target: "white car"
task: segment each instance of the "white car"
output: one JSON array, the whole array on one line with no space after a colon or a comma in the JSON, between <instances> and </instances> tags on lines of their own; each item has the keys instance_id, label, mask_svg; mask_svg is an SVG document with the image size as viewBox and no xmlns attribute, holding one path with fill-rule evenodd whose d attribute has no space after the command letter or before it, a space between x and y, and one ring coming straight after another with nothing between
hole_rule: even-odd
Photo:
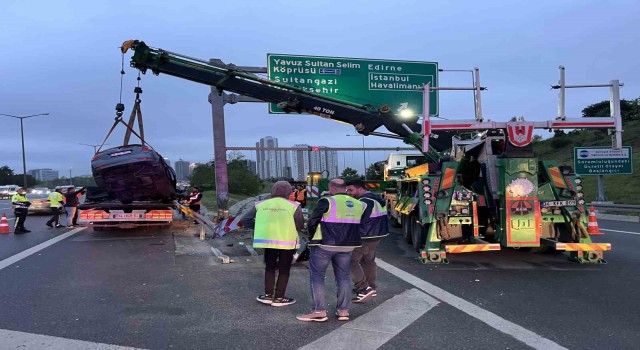
<instances>
[{"instance_id":1,"label":"white car","mask_svg":"<svg viewBox=\"0 0 640 350\"><path fill-rule=\"evenodd\" d=\"M4 186L0 186L0 198L12 198L10 197L17 193L17 190L21 187L17 185L2 185Z\"/></svg>"},{"instance_id":2,"label":"white car","mask_svg":"<svg viewBox=\"0 0 640 350\"><path fill-rule=\"evenodd\" d=\"M38 188L33 188L30 192L30 193L35 194L47 194L51 193L51 190L45 187L36 187Z\"/></svg>"}]
</instances>

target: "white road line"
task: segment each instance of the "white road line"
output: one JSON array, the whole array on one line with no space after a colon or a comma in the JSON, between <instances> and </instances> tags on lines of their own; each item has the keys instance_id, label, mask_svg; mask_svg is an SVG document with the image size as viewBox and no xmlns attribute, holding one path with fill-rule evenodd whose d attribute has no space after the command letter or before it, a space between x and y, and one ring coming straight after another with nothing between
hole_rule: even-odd
<instances>
[{"instance_id":1,"label":"white road line","mask_svg":"<svg viewBox=\"0 0 640 350\"><path fill-rule=\"evenodd\" d=\"M422 292L417 289L411 289L393 297L372 310L309 344L305 345L301 350L322 350L329 349L333 350L370 349L377 349L395 336L412 323L439 303L437 300Z\"/></svg>"},{"instance_id":2,"label":"white road line","mask_svg":"<svg viewBox=\"0 0 640 350\"><path fill-rule=\"evenodd\" d=\"M600 230L605 231L621 233L625 233L629 234L640 235L640 233L636 232L624 231L618 230L604 229L600 228Z\"/></svg>"},{"instance_id":3,"label":"white road line","mask_svg":"<svg viewBox=\"0 0 640 350\"><path fill-rule=\"evenodd\" d=\"M59 236L53 238L38 245L25 250L6 259L0 261L0 270L1 270L25 258L46 248L58 242L79 232L85 228L83 227L79 228L76 228L70 231Z\"/></svg>"},{"instance_id":4,"label":"white road line","mask_svg":"<svg viewBox=\"0 0 640 350\"><path fill-rule=\"evenodd\" d=\"M108 344L84 341L51 336L0 329L0 339L2 339L2 349L37 349L60 350L133 350L140 348L135 348Z\"/></svg>"},{"instance_id":5,"label":"white road line","mask_svg":"<svg viewBox=\"0 0 640 350\"><path fill-rule=\"evenodd\" d=\"M422 290L432 296L487 324L497 330L513 337L531 347L535 349L547 350L552 349L567 349L560 345L533 332L527 329L498 316L448 292L432 284L427 282L377 258L376 259L377 265L388 272Z\"/></svg>"}]
</instances>

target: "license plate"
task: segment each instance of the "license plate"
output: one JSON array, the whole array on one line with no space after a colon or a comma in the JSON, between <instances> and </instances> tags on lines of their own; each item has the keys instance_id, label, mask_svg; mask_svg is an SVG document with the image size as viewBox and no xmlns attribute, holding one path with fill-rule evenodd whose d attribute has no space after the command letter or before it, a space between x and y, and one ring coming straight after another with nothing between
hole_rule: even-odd
<instances>
[{"instance_id":1,"label":"license plate","mask_svg":"<svg viewBox=\"0 0 640 350\"><path fill-rule=\"evenodd\" d=\"M555 207L572 206L576 206L576 201L574 200L564 200L560 201L551 201L543 202L541 203L542 207Z\"/></svg>"},{"instance_id":2,"label":"license plate","mask_svg":"<svg viewBox=\"0 0 640 350\"><path fill-rule=\"evenodd\" d=\"M110 153L109 156L114 157L125 155L132 153L132 151L131 150L127 150L125 151L121 151L113 153Z\"/></svg>"},{"instance_id":3,"label":"license plate","mask_svg":"<svg viewBox=\"0 0 640 350\"><path fill-rule=\"evenodd\" d=\"M117 219L134 219L141 218L141 215L132 213L126 213L122 214L116 214L113 216Z\"/></svg>"}]
</instances>

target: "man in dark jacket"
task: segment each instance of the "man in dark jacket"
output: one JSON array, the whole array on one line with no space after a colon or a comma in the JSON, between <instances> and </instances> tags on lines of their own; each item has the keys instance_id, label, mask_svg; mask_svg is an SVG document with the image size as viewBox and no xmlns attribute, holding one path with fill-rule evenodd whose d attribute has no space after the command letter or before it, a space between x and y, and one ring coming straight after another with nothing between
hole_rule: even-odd
<instances>
[{"instance_id":1,"label":"man in dark jacket","mask_svg":"<svg viewBox=\"0 0 640 350\"><path fill-rule=\"evenodd\" d=\"M375 260L375 256L378 245L381 239L388 235L388 219L385 204L382 198L376 194L370 192L365 189L363 181L357 179L347 182L347 193L357 199L366 204L366 208L363 214L360 227L360 233L362 240L362 246L353 250L351 258L350 275L355 286L356 296L351 300L355 303L360 303L364 302L371 297L377 295L376 287L377 267Z\"/></svg>"},{"instance_id":2,"label":"man in dark jacket","mask_svg":"<svg viewBox=\"0 0 640 350\"><path fill-rule=\"evenodd\" d=\"M365 204L346 194L346 186L344 180L334 179L329 184L329 189L331 196L321 198L309 218L307 227L311 238L309 243L310 249L310 256L309 263L313 308L310 313L297 316L299 321L324 321L328 320L326 299L325 276L328 265L332 265L337 286L337 296L336 315L339 321L349 321L350 287L349 271L352 250L362 245L359 230L360 222Z\"/></svg>"},{"instance_id":3,"label":"man in dark jacket","mask_svg":"<svg viewBox=\"0 0 640 350\"><path fill-rule=\"evenodd\" d=\"M77 208L79 204L79 198L84 194L85 188L80 188L77 192L74 187L70 187L64 195L65 199L65 209L67 213L67 227L74 227L77 223Z\"/></svg>"}]
</instances>

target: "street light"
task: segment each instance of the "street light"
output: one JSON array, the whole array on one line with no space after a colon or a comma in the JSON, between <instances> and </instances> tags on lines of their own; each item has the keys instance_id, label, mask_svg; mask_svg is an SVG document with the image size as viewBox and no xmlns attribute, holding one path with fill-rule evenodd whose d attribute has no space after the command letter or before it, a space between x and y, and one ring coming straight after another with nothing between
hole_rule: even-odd
<instances>
[{"instance_id":1,"label":"street light","mask_svg":"<svg viewBox=\"0 0 640 350\"><path fill-rule=\"evenodd\" d=\"M95 145L91 144L79 143L79 145L83 145L91 147L95 148L94 149L94 154L98 153L97 152L97 147L100 146L104 146L102 145ZM103 145L110 145L107 143L105 144Z\"/></svg>"},{"instance_id":2,"label":"street light","mask_svg":"<svg viewBox=\"0 0 640 350\"><path fill-rule=\"evenodd\" d=\"M361 136L362 138L363 157L364 173L364 177L365 181L367 179L366 168L366 159L365 142L364 135L356 134L348 134L345 136Z\"/></svg>"},{"instance_id":3,"label":"street light","mask_svg":"<svg viewBox=\"0 0 640 350\"><path fill-rule=\"evenodd\" d=\"M45 115L49 115L49 113L44 113L25 116L17 116L5 114L0 114L1 115L6 116L18 119L20 119L21 131L22 148L23 168L23 177L24 187L27 188L27 184L26 163L25 151L24 142L23 121L23 119L31 118L32 117Z\"/></svg>"}]
</instances>

